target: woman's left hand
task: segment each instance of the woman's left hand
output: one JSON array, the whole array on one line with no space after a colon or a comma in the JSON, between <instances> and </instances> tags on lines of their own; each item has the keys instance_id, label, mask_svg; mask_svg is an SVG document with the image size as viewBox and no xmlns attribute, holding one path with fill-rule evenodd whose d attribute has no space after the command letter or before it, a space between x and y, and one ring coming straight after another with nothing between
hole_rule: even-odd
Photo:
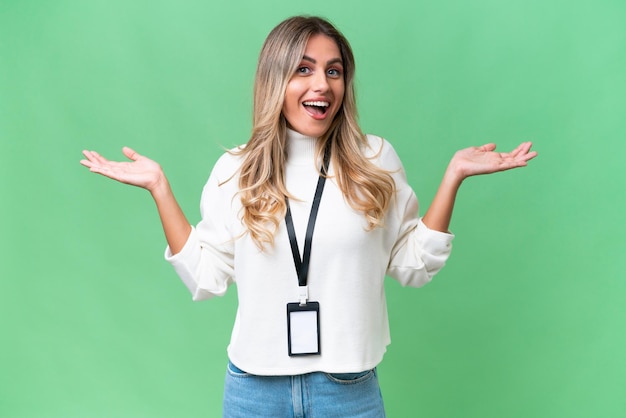
<instances>
[{"instance_id":1,"label":"woman's left hand","mask_svg":"<svg viewBox=\"0 0 626 418\"><path fill-rule=\"evenodd\" d=\"M526 166L528 161L537 156L537 151L531 151L532 142L524 142L512 151L508 153L495 152L496 145L491 143L478 147L472 147L456 152L451 161L449 168L453 171L460 181L470 176L493 173Z\"/></svg>"},{"instance_id":2,"label":"woman's left hand","mask_svg":"<svg viewBox=\"0 0 626 418\"><path fill-rule=\"evenodd\" d=\"M503 153L495 152L496 145L492 143L477 147L472 147L456 152L449 164L441 184L430 207L422 219L425 225L432 229L444 232L448 230L456 197L459 187L465 178L476 175L493 173L526 166L528 161L537 156L537 152L531 150L532 142L524 142L509 153Z\"/></svg>"}]
</instances>

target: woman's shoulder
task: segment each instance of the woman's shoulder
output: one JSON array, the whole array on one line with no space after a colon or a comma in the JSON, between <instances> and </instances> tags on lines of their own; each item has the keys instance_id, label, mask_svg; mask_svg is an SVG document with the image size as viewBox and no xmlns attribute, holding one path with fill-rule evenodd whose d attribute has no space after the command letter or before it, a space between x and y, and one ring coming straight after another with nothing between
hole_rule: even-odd
<instances>
[{"instance_id":1,"label":"woman's shoulder","mask_svg":"<svg viewBox=\"0 0 626 418\"><path fill-rule=\"evenodd\" d=\"M384 169L391 170L395 170L401 167L401 162L395 150L390 142L386 138L371 134L366 134L366 144L364 152L364 155L375 162Z\"/></svg>"},{"instance_id":2,"label":"woman's shoulder","mask_svg":"<svg viewBox=\"0 0 626 418\"><path fill-rule=\"evenodd\" d=\"M241 151L244 146L240 146L225 151L218 159L215 163L212 169L211 176L217 179L220 183L237 175L243 159Z\"/></svg>"}]
</instances>

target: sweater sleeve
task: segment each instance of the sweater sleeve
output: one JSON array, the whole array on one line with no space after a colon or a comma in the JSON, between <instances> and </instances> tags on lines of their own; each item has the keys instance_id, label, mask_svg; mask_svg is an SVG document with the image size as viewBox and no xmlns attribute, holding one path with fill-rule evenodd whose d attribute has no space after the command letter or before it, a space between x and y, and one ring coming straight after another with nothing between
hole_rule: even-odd
<instances>
[{"instance_id":1,"label":"sweater sleeve","mask_svg":"<svg viewBox=\"0 0 626 418\"><path fill-rule=\"evenodd\" d=\"M206 184L203 189L200 206L202 219L192 230L183 249L173 256L168 246L165 251L165 259L170 262L177 273L192 295L194 301L202 300L224 295L227 289L234 281L234 238L231 230L233 223L235 196L232 192L235 188L237 182L233 175L236 170L233 166L231 155L225 154L216 164Z\"/></svg>"},{"instance_id":2,"label":"sweater sleeve","mask_svg":"<svg viewBox=\"0 0 626 418\"><path fill-rule=\"evenodd\" d=\"M429 229L422 221L418 213L418 200L413 190L408 183L404 169L398 155L390 144L384 141L383 147L380 158L381 166L392 173L396 186L396 194L391 206L386 222L390 229L389 233L394 234L387 274L398 281L404 286L419 287L431 281L433 277L445 264L451 252L454 235Z\"/></svg>"}]
</instances>

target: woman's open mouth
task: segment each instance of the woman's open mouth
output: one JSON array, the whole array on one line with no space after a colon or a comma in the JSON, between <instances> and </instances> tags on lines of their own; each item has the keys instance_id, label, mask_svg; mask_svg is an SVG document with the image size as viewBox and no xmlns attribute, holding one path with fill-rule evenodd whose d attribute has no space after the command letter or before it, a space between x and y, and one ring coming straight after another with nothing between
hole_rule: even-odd
<instances>
[{"instance_id":1,"label":"woman's open mouth","mask_svg":"<svg viewBox=\"0 0 626 418\"><path fill-rule=\"evenodd\" d=\"M328 112L329 106L330 108L330 103L326 101L306 101L302 103L307 113L315 119L320 120L325 118Z\"/></svg>"}]
</instances>

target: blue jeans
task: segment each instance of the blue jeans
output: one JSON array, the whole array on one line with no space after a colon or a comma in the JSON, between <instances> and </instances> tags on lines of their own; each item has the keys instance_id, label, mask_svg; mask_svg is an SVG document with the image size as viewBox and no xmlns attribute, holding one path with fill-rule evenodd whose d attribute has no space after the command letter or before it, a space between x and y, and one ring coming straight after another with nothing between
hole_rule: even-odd
<instances>
[{"instance_id":1,"label":"blue jeans","mask_svg":"<svg viewBox=\"0 0 626 418\"><path fill-rule=\"evenodd\" d=\"M333 374L319 372L293 376L257 376L246 373L229 362L225 380L223 411L223 418L250 418L257 417L280 418L320 418L343 417L376 418L385 417L383 402L377 376L376 369L359 373Z\"/></svg>"}]
</instances>

